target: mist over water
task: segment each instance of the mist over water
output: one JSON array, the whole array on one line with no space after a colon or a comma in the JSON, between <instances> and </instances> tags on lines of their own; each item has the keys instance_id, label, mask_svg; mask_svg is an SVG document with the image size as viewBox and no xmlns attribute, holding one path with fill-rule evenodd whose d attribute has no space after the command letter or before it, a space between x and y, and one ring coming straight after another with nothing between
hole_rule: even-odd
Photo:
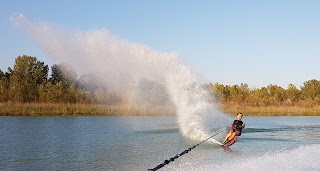
<instances>
[{"instance_id":1,"label":"mist over water","mask_svg":"<svg viewBox=\"0 0 320 171\"><path fill-rule=\"evenodd\" d=\"M81 74L88 73L96 73L108 87L112 91L117 93L121 96L125 96L128 94L137 94L138 85L144 80L148 80L165 88L165 92L169 95L170 102L172 102L176 110L178 124L182 135L188 138L196 140L202 140L221 130L221 127L226 125L226 116L214 108L213 101L206 90L199 85L200 81L198 75L189 67L182 63L181 58L177 53L167 53L159 52L145 45L128 41L113 35L105 29L100 29L85 31L72 31L48 24L44 24L31 21L21 14L11 17L12 24L36 42L39 47L51 58L58 63L67 63L71 65ZM154 93L156 99L164 94L163 91Z\"/></svg>"}]
</instances>

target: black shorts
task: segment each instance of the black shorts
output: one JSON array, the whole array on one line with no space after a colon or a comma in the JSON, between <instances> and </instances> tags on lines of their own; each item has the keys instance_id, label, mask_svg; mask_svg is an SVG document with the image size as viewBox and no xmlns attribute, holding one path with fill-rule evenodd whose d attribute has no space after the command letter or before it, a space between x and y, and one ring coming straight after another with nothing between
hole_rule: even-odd
<instances>
[{"instance_id":1,"label":"black shorts","mask_svg":"<svg viewBox=\"0 0 320 171\"><path fill-rule=\"evenodd\" d=\"M236 136L241 136L242 130L240 129L233 129L235 128L231 129L234 130L232 131L236 133Z\"/></svg>"}]
</instances>

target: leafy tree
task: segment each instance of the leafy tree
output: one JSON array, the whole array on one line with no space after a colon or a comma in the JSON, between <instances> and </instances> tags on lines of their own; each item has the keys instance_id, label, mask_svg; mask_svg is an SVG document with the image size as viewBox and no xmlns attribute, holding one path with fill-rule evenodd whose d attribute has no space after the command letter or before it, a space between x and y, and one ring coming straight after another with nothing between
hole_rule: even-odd
<instances>
[{"instance_id":1,"label":"leafy tree","mask_svg":"<svg viewBox=\"0 0 320 171\"><path fill-rule=\"evenodd\" d=\"M57 103L61 102L65 102L63 98L66 93L63 89L62 83L60 82L56 84L52 84L52 82L48 81L47 80L46 84L42 84L38 87L39 95L39 101L42 102Z\"/></svg>"},{"instance_id":2,"label":"leafy tree","mask_svg":"<svg viewBox=\"0 0 320 171\"><path fill-rule=\"evenodd\" d=\"M245 84L241 83L239 87L239 85L226 86L226 88L230 91L227 91L231 94L230 95L229 99L233 101L239 102L240 103L245 102L246 99L249 94L250 91L247 84Z\"/></svg>"},{"instance_id":3,"label":"leafy tree","mask_svg":"<svg viewBox=\"0 0 320 171\"><path fill-rule=\"evenodd\" d=\"M239 88L240 90L240 91L239 95L241 100L244 101L245 101L248 96L249 96L250 90L248 84L244 83L241 83Z\"/></svg>"},{"instance_id":4,"label":"leafy tree","mask_svg":"<svg viewBox=\"0 0 320 171\"><path fill-rule=\"evenodd\" d=\"M269 93L267 88L265 87L260 88L262 89L254 89L250 91L248 96L247 99L248 102L256 106L258 106L267 104L271 103L269 101Z\"/></svg>"},{"instance_id":5,"label":"leafy tree","mask_svg":"<svg viewBox=\"0 0 320 171\"><path fill-rule=\"evenodd\" d=\"M285 89L284 89L281 87L276 85L270 84L271 85L267 86L268 91L270 95L269 100L273 102L275 104L279 104L283 102L286 98L286 94Z\"/></svg>"},{"instance_id":6,"label":"leafy tree","mask_svg":"<svg viewBox=\"0 0 320 171\"><path fill-rule=\"evenodd\" d=\"M4 76L4 74L2 70L0 68L0 81Z\"/></svg>"},{"instance_id":7,"label":"leafy tree","mask_svg":"<svg viewBox=\"0 0 320 171\"><path fill-rule=\"evenodd\" d=\"M53 88L52 86L52 91L53 93L52 98L53 102L64 102L62 101L64 92L62 83L60 82L56 83L58 84L54 84Z\"/></svg>"},{"instance_id":8,"label":"leafy tree","mask_svg":"<svg viewBox=\"0 0 320 171\"><path fill-rule=\"evenodd\" d=\"M32 102L36 100L38 96L37 86L44 82L47 78L48 72L48 66L43 64L45 63L43 62L38 61L36 57L33 57L24 55L22 56L18 56L15 61L15 65L14 65L13 69L9 68L8 69L10 73L12 75L10 79L10 85L9 94L10 98L14 101L21 102Z\"/></svg>"},{"instance_id":9,"label":"leafy tree","mask_svg":"<svg viewBox=\"0 0 320 171\"><path fill-rule=\"evenodd\" d=\"M240 92L239 87L238 85L234 85L230 86L227 85L226 88L228 90L229 94L229 100L234 101L238 101L239 99L238 100Z\"/></svg>"},{"instance_id":10,"label":"leafy tree","mask_svg":"<svg viewBox=\"0 0 320 171\"><path fill-rule=\"evenodd\" d=\"M226 88L223 84L215 83L214 83L212 87L212 89L215 93L216 95L216 99L221 100L219 101L224 101L228 100L228 98L230 95L230 90L229 92L227 85Z\"/></svg>"},{"instance_id":11,"label":"leafy tree","mask_svg":"<svg viewBox=\"0 0 320 171\"><path fill-rule=\"evenodd\" d=\"M57 83L61 82L64 88L66 89L71 85L76 85L77 79L77 74L75 70L71 65L65 64L56 64L52 66L52 70L51 79L53 84L57 84Z\"/></svg>"},{"instance_id":12,"label":"leafy tree","mask_svg":"<svg viewBox=\"0 0 320 171\"><path fill-rule=\"evenodd\" d=\"M8 101L8 95L9 81L9 77L8 73L4 74L2 70L0 70L0 102L4 102Z\"/></svg>"},{"instance_id":13,"label":"leafy tree","mask_svg":"<svg viewBox=\"0 0 320 171\"><path fill-rule=\"evenodd\" d=\"M320 82L318 80L312 79L313 80L309 80L303 83L303 87L302 85L301 88L302 97L305 99L318 100L316 101L320 100Z\"/></svg>"},{"instance_id":14,"label":"leafy tree","mask_svg":"<svg viewBox=\"0 0 320 171\"><path fill-rule=\"evenodd\" d=\"M286 95L288 99L290 102L291 103L295 103L299 101L300 99L301 94L300 90L296 88L297 87L292 84L289 84L287 89L286 91Z\"/></svg>"}]
</instances>

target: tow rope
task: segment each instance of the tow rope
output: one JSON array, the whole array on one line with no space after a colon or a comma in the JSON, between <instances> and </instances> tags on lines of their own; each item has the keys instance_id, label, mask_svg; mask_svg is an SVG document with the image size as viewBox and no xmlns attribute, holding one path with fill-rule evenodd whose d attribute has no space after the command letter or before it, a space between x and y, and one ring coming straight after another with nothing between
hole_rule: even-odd
<instances>
[{"instance_id":1,"label":"tow rope","mask_svg":"<svg viewBox=\"0 0 320 171\"><path fill-rule=\"evenodd\" d=\"M167 160L165 160L165 161L154 168L152 169L148 169L148 171L155 171L163 167L176 159L192 150L193 149L203 143L215 136L219 134L224 131L226 130L224 129L221 131L220 131L217 133L213 135L199 143L183 151L178 154L177 154L173 157Z\"/></svg>"}]
</instances>

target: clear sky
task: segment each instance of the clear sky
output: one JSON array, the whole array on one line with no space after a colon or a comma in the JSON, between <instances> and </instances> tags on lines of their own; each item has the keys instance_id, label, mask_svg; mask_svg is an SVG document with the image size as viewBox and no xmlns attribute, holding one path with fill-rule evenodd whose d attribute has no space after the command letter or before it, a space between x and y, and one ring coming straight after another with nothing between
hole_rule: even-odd
<instances>
[{"instance_id":1,"label":"clear sky","mask_svg":"<svg viewBox=\"0 0 320 171\"><path fill-rule=\"evenodd\" d=\"M275 84L287 88L288 83L292 83L298 87L305 81L312 79L320 80L320 1L303 0L292 0L284 1L275 0L261 1L251 0L235 1L212 0L204 1L140 0L88 1L80 0L54 1L32 0L25 1L21 0L0 1L0 69L6 71L8 66L13 67L15 58L19 55L27 55L34 56L49 65L54 64L33 41L13 27L10 22L10 17L17 13L21 13L33 21L53 24L65 28L87 30L105 28L118 37L147 45L160 52L178 52L182 57L185 63L201 74L209 82L217 82L225 84L232 84L248 83L250 87L260 87Z\"/></svg>"}]
</instances>

